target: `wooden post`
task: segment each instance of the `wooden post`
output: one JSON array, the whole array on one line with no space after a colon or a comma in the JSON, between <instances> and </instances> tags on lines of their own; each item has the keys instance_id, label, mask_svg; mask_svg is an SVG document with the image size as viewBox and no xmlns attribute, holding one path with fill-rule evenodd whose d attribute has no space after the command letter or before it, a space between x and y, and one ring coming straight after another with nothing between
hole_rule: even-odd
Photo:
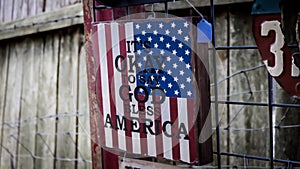
<instances>
[{"instance_id":1,"label":"wooden post","mask_svg":"<svg viewBox=\"0 0 300 169\"><path fill-rule=\"evenodd\" d=\"M18 145L19 143L18 154L21 155L26 155L29 157L25 157L19 156L18 161L17 168L34 168L34 164L35 160L32 155L34 155L35 151L35 146L36 126L31 124L31 120L34 120L37 115L38 96L39 76L38 72L40 71L40 61L43 50L41 39L34 41L31 39L25 39L24 44L25 50L22 54L22 58L24 55L23 70L22 92L21 95L20 126L19 136Z\"/></svg>"},{"instance_id":2,"label":"wooden post","mask_svg":"<svg viewBox=\"0 0 300 169\"><path fill-rule=\"evenodd\" d=\"M76 118L74 118L77 114L77 83L78 77L77 73L78 65L78 45L71 45L74 44L78 44L80 36L78 29L76 30L69 28L66 35L62 36L60 43L59 63L58 76L58 107L57 111L58 115L62 115L62 118L57 119L57 131L64 133L62 134L58 134L56 138L56 158L64 158L66 157L71 158L75 158L76 140ZM75 168L75 161L66 161L56 160L56 168Z\"/></svg>"},{"instance_id":3,"label":"wooden post","mask_svg":"<svg viewBox=\"0 0 300 169\"><path fill-rule=\"evenodd\" d=\"M201 160L199 161L199 165L204 165L212 162L213 160L212 133L212 123L210 109L210 92L209 85L210 87L210 82L208 74L209 69L208 68L208 44L198 44L196 50L198 50L200 55L195 58L196 67L195 74L197 83L199 87L199 101L200 105L199 106L199 110L197 120L196 122L198 130L197 136L198 138L198 155Z\"/></svg>"},{"instance_id":4,"label":"wooden post","mask_svg":"<svg viewBox=\"0 0 300 169\"><path fill-rule=\"evenodd\" d=\"M16 157L18 146L18 139L19 127L18 127L21 99L19 99L21 96L22 85L23 65L23 60L24 46L20 45L22 43L12 43L10 47L9 54L10 55L8 63L9 65L7 76L6 90L7 90L5 102L4 112L9 112L4 114L3 119L7 124L3 124L2 129L3 135L2 133L1 158L1 168L15 168L17 164L17 157Z\"/></svg>"},{"instance_id":5,"label":"wooden post","mask_svg":"<svg viewBox=\"0 0 300 169\"><path fill-rule=\"evenodd\" d=\"M6 91L7 83L7 77L9 54L9 45L5 45L1 43L2 49L1 47L0 54L0 85L1 83L0 90L0 111L3 112L5 112ZM4 129L3 119L5 114L1 112L0 116L1 127L0 132L0 143L2 146L3 142L3 132L2 132ZM2 147L0 147L0 152L2 158ZM1 165L1 157L0 159L0 167Z\"/></svg>"},{"instance_id":6,"label":"wooden post","mask_svg":"<svg viewBox=\"0 0 300 169\"><path fill-rule=\"evenodd\" d=\"M98 169L102 168L102 159L100 143L99 132L99 118L97 113L98 109L97 107L96 86L96 80L95 69L94 67L95 61L93 53L92 40L92 30L93 14L93 10L92 8L93 4L93 0L83 0L84 22L84 29L85 43L86 59L88 86L89 105L90 117L90 133L91 133L92 163L93 169Z\"/></svg>"},{"instance_id":7,"label":"wooden post","mask_svg":"<svg viewBox=\"0 0 300 169\"><path fill-rule=\"evenodd\" d=\"M87 92L88 87L87 82L86 61L86 57L84 49L84 46L82 46L80 55L79 56L79 77L78 82L80 82L78 88L79 88L78 99L78 109L79 115L77 125L78 140L77 153L77 158L79 159L84 158L83 160L91 159L91 154L89 150L91 150L90 142L90 118L89 113L88 94L88 90ZM92 166L92 164L86 161L78 161L78 169L84 168L86 169L90 169Z\"/></svg>"}]
</instances>

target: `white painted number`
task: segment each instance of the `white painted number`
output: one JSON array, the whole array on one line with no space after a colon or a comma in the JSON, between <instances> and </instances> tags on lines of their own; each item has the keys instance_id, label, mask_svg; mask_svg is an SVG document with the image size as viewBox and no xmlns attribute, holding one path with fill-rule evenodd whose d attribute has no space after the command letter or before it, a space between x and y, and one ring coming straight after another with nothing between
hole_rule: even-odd
<instances>
[{"instance_id":1,"label":"white painted number","mask_svg":"<svg viewBox=\"0 0 300 169\"><path fill-rule=\"evenodd\" d=\"M272 45L271 43L270 51L274 54L275 60L275 65L271 67L268 63L268 59L264 60L263 61L263 62L266 66L269 72L273 77L277 77L281 75L284 69L283 56L283 51L281 50L284 45L284 36L280 26L280 22L276 20L272 21L267 21L263 22L261 26L262 28L261 32L261 36L267 36L272 29L275 33L275 41ZM300 73L300 72L299 68L295 65L294 60L294 59L292 56L291 75L293 77L299 77Z\"/></svg>"},{"instance_id":2,"label":"white painted number","mask_svg":"<svg viewBox=\"0 0 300 169\"><path fill-rule=\"evenodd\" d=\"M272 44L271 45L270 51L274 54L275 60L275 64L273 67L269 66L268 61L269 60L263 60L264 64L266 65L269 72L273 77L277 77L281 75L283 71L283 52L281 49L284 45L284 36L281 30L280 26L280 22L276 20L277 21L266 21L262 23L261 37L262 36L267 36L271 30L275 31L275 42Z\"/></svg>"},{"instance_id":3,"label":"white painted number","mask_svg":"<svg viewBox=\"0 0 300 169\"><path fill-rule=\"evenodd\" d=\"M294 77L299 77L300 75L300 71L298 67L296 66L294 62L295 62L294 57L292 57L292 67L291 76Z\"/></svg>"}]
</instances>

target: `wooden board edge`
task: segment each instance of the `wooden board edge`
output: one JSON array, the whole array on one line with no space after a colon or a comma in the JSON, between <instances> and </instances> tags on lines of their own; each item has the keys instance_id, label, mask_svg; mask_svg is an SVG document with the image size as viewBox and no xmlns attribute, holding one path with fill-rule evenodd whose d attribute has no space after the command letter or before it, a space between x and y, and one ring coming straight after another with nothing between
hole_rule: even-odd
<instances>
[{"instance_id":1,"label":"wooden board edge","mask_svg":"<svg viewBox=\"0 0 300 169\"><path fill-rule=\"evenodd\" d=\"M180 1L170 2L168 2L168 9L171 10L182 9L191 8L191 6L184 0ZM254 2L254 0L214 0L214 5L225 5L237 3ZM150 4L145 6L146 11L152 11L153 8L153 11L165 11L165 7L164 3L157 3L155 4ZM197 0L190 0L191 3L196 7L201 7L210 6L210 1L208 0L201 1Z\"/></svg>"},{"instance_id":2,"label":"wooden board edge","mask_svg":"<svg viewBox=\"0 0 300 169\"><path fill-rule=\"evenodd\" d=\"M0 25L0 40L8 39L37 33L44 32L59 29L72 26L74 25L83 24L83 10L82 12L83 6L81 3L79 3L65 7L62 8L58 10L39 14L34 16L15 21L2 23Z\"/></svg>"}]
</instances>

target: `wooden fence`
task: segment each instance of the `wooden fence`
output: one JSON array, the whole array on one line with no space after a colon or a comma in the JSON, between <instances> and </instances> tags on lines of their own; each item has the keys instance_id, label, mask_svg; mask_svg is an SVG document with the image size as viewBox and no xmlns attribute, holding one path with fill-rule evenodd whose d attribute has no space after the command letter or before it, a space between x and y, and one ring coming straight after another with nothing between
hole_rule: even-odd
<instances>
[{"instance_id":1,"label":"wooden fence","mask_svg":"<svg viewBox=\"0 0 300 169\"><path fill-rule=\"evenodd\" d=\"M0 130L0 169L13 168L27 169L34 168L91 168L91 159L88 94L85 53L84 49L82 5L78 4L62 7L66 5L76 3L76 0L68 2L62 1L42 1L34 3L2 0L0 4L0 19L6 23L0 23ZM31 15L32 17L14 21ZM49 10L54 12L41 13Z\"/></svg>"},{"instance_id":2,"label":"wooden fence","mask_svg":"<svg viewBox=\"0 0 300 169\"><path fill-rule=\"evenodd\" d=\"M98 120L89 117L89 108L96 110L95 105L89 106L86 67L86 58L84 53L82 7L78 0L29 0L25 1L13 0L0 0L0 168L23 168L27 169L34 168L91 168L91 137L98 140L97 129ZM247 73L240 72L262 65L259 53L255 50L218 50L220 76L220 99L235 101L267 102L267 84L266 80L267 72L264 66ZM267 109L263 107L232 105L224 105L220 112L221 140L221 151L233 152L261 156L268 156L267 122ZM216 7L215 15L216 23L215 27L218 46L255 45L251 29L251 17L250 13L253 0L220 0L221 5ZM190 14L195 14L192 8L185 3L178 1L169 5L170 11L179 14L183 11ZM245 158L222 158L222 164L244 166ZM193 4L197 3L204 15L209 17L208 1L190 0ZM97 140L93 140L94 162L101 166L101 158L97 146ZM287 156L279 143L280 138L276 135L276 155L283 158ZM156 5L146 6L146 10L155 10L160 11L164 10L164 6ZM267 162L252 161L251 164L263 167L268 166ZM93 119L92 126L92 137L90 133L89 121ZM291 133L288 138L296 140ZM276 119L281 117L278 110ZM243 4L230 4L239 2Z\"/></svg>"},{"instance_id":3,"label":"wooden fence","mask_svg":"<svg viewBox=\"0 0 300 169\"><path fill-rule=\"evenodd\" d=\"M0 0L0 23L3 22L7 22L14 21L39 14L46 12L51 12L64 7L67 6L81 2L81 0L28 0L24 1L16 0Z\"/></svg>"}]
</instances>

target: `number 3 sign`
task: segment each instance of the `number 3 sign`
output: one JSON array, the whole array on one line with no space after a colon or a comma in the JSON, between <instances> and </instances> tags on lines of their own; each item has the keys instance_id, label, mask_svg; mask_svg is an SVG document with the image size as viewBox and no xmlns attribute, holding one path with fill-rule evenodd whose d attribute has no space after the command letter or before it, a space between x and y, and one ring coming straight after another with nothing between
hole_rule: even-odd
<instances>
[{"instance_id":1,"label":"number 3 sign","mask_svg":"<svg viewBox=\"0 0 300 169\"><path fill-rule=\"evenodd\" d=\"M281 16L280 4L285 0L257 0L254 5L252 10L253 18L253 31L256 42L264 64L265 64L268 71L276 80L288 93L300 98L300 65L297 65L295 59L293 55L299 54L299 51L292 53L292 51L288 48L282 28L283 24L281 23L282 19ZM293 27L296 31L296 24L288 26ZM298 23L300 20L300 15L298 18ZM292 3L296 1L292 1Z\"/></svg>"}]
</instances>

